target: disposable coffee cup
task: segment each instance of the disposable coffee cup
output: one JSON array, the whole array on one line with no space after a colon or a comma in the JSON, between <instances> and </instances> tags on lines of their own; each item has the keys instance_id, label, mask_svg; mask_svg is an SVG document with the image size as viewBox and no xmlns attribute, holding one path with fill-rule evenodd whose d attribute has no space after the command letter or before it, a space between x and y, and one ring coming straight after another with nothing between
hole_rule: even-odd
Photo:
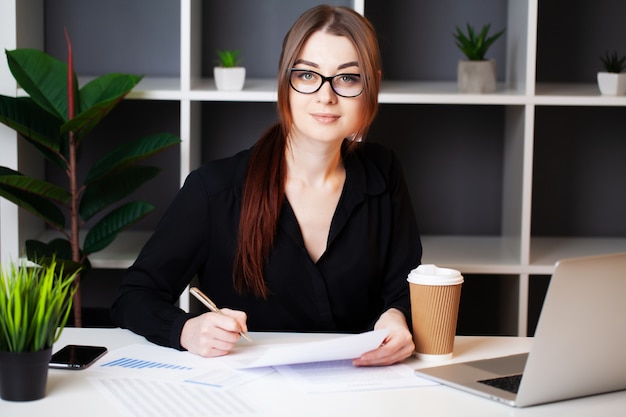
<instances>
[{"instance_id":1,"label":"disposable coffee cup","mask_svg":"<svg viewBox=\"0 0 626 417\"><path fill-rule=\"evenodd\" d=\"M413 336L418 359L429 361L438 361L450 359L453 354L455 336L463 277L459 271L430 264L426 264L418 267L411 271L407 278L409 283L411 303Z\"/></svg>"}]
</instances>

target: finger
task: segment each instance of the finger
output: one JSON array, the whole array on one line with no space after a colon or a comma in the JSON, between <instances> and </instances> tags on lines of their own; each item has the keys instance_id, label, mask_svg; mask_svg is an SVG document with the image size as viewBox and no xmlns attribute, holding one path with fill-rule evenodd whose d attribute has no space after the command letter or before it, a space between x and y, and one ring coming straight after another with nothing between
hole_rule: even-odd
<instances>
[{"instance_id":1,"label":"finger","mask_svg":"<svg viewBox=\"0 0 626 417\"><path fill-rule=\"evenodd\" d=\"M240 338L240 334L242 331L242 327L239 321L235 318L226 313L222 313L216 314L216 317L212 320L212 324L217 331L214 335L216 339L220 339L227 342L235 343Z\"/></svg>"},{"instance_id":2,"label":"finger","mask_svg":"<svg viewBox=\"0 0 626 417\"><path fill-rule=\"evenodd\" d=\"M353 366L383 366L401 362L412 354L414 349L411 344L401 344L399 347L397 343L388 343L372 351L364 353L361 357L357 358L353 361Z\"/></svg>"},{"instance_id":3,"label":"finger","mask_svg":"<svg viewBox=\"0 0 626 417\"><path fill-rule=\"evenodd\" d=\"M244 311L233 310L226 308L221 309L221 313L226 316L230 317L238 323L239 327L239 331L246 333L248 331L247 326L247 315Z\"/></svg>"}]
</instances>

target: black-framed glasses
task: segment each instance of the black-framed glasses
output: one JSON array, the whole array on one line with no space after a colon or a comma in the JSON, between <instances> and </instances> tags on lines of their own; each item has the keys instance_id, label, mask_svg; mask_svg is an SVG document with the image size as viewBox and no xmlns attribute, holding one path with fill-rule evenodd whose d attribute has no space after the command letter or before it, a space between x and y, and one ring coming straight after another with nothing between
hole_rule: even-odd
<instances>
[{"instance_id":1,"label":"black-framed glasses","mask_svg":"<svg viewBox=\"0 0 626 417\"><path fill-rule=\"evenodd\" d=\"M358 96L362 93L363 89L362 79L360 74L348 73L338 74L327 77L315 71L307 69L295 68L290 68L290 86L296 91L303 94L312 94L320 90L323 84L328 81L334 93L342 97L350 98Z\"/></svg>"}]
</instances>

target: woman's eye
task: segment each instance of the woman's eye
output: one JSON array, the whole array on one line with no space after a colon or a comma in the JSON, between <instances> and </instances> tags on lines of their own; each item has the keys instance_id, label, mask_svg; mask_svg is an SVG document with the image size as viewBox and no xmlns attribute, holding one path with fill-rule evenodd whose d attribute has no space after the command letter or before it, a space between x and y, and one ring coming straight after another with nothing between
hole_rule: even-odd
<instances>
[{"instance_id":1,"label":"woman's eye","mask_svg":"<svg viewBox=\"0 0 626 417\"><path fill-rule=\"evenodd\" d=\"M304 81L311 81L315 79L316 78L314 73L308 72L302 72L300 76L300 78Z\"/></svg>"},{"instance_id":2,"label":"woman's eye","mask_svg":"<svg viewBox=\"0 0 626 417\"><path fill-rule=\"evenodd\" d=\"M349 84L358 83L360 80L360 76L356 75L352 75L346 74L345 75L341 75L339 78L341 83L344 84Z\"/></svg>"}]
</instances>

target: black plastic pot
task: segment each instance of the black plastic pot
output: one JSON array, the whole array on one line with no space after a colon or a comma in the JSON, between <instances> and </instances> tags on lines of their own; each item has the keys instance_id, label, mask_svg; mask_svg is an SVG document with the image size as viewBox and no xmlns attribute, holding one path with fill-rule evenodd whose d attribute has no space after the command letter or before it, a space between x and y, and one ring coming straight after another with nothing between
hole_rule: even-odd
<instances>
[{"instance_id":1,"label":"black plastic pot","mask_svg":"<svg viewBox=\"0 0 626 417\"><path fill-rule=\"evenodd\" d=\"M34 352L8 352L0 351L0 397L5 400L10 401L31 401L40 399L45 396L47 381L52 348Z\"/></svg>"}]
</instances>

